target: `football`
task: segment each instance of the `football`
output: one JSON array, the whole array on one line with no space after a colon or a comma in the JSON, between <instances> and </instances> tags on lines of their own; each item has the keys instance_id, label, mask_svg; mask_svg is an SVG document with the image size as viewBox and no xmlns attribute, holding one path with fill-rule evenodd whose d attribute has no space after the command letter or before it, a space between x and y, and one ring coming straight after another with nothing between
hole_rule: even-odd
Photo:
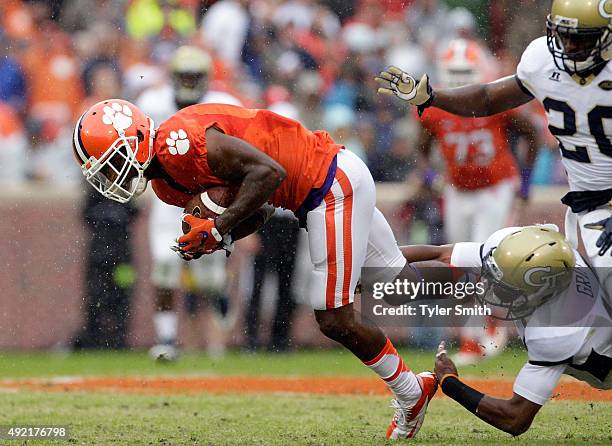
<instances>
[{"instance_id":1,"label":"football","mask_svg":"<svg viewBox=\"0 0 612 446\"><path fill-rule=\"evenodd\" d=\"M238 191L238 187L216 186L208 189L200 194L195 196L189 201L185 207L184 212L202 218L213 218L221 214L234 200ZM184 233L189 232L189 227L186 222L182 222L182 229Z\"/></svg>"}]
</instances>

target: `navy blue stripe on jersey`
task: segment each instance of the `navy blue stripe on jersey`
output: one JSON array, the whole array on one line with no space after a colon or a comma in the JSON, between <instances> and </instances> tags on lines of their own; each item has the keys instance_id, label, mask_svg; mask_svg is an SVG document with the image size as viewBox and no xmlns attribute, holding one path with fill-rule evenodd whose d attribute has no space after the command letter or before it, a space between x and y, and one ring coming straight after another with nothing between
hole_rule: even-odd
<instances>
[{"instance_id":1,"label":"navy blue stripe on jersey","mask_svg":"<svg viewBox=\"0 0 612 446\"><path fill-rule=\"evenodd\" d=\"M571 357L564 360L558 361L541 361L529 360L529 363L533 365L540 366L545 366L547 367L560 365L565 364L570 364L573 358L574 357Z\"/></svg>"},{"instance_id":2,"label":"navy blue stripe on jersey","mask_svg":"<svg viewBox=\"0 0 612 446\"><path fill-rule=\"evenodd\" d=\"M567 193L561 200L562 203L571 208L572 212L577 213L594 210L608 203L612 198L612 189L605 189L607 190L591 191L572 191Z\"/></svg>"},{"instance_id":3,"label":"navy blue stripe on jersey","mask_svg":"<svg viewBox=\"0 0 612 446\"><path fill-rule=\"evenodd\" d=\"M576 364L572 363L573 357L560 361L553 362L528 360L530 364L538 366L546 366L548 367L566 364L574 369L587 372L601 382L603 382L610 373L612 369L612 358L598 353L593 349L586 361L582 364Z\"/></svg>"},{"instance_id":4,"label":"navy blue stripe on jersey","mask_svg":"<svg viewBox=\"0 0 612 446\"><path fill-rule=\"evenodd\" d=\"M592 349L591 353L585 362L579 365L571 364L569 365L574 369L586 372L597 378L602 383L610 373L612 369L612 358L598 353L593 349Z\"/></svg>"}]
</instances>

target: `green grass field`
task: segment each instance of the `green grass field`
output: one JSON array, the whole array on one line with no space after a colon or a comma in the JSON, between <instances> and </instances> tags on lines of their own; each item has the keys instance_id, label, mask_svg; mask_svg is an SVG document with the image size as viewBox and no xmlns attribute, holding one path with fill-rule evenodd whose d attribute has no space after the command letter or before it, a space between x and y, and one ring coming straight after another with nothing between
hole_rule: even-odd
<instances>
[{"instance_id":1,"label":"green grass field","mask_svg":"<svg viewBox=\"0 0 612 446\"><path fill-rule=\"evenodd\" d=\"M374 376L350 352L340 349L308 350L290 354L272 354L268 353L250 354L231 352L220 358L211 358L205 355L192 353L183 354L176 363L154 363L145 352L104 352L67 354L55 353L24 353L0 352L0 379L15 378L66 376L148 376L226 374L240 375L305 376ZM519 371L527 358L523 350L508 350L493 361L486 361L477 365L464 368L461 372L473 376L512 376ZM410 368L416 371L433 369L434 355L431 351L399 350Z\"/></svg>"},{"instance_id":2,"label":"green grass field","mask_svg":"<svg viewBox=\"0 0 612 446\"><path fill-rule=\"evenodd\" d=\"M384 433L392 412L388 407L390 398L375 396L345 396L290 394L158 395L140 395L105 392L49 392L20 390L3 392L0 398L0 425L69 425L71 430L69 444L114 445L118 444L137 445L216 445L220 444L269 445L302 444L306 445L385 444ZM222 359L213 360L201 355L185 354L177 364L153 364L144 353L89 353L76 355L0 353L0 379L71 376L180 376L203 375L300 376L373 376L355 358L339 350L326 351L309 351L285 355L241 355L233 352ZM612 444L612 404L603 402L553 401L543 408L530 431L518 439L491 428L448 399L436 399L430 406L427 419L415 444ZM522 366L524 353L508 351L499 358L461 371L463 375L511 378ZM402 351L407 363L415 370L431 368L433 355L429 352ZM27 445L62 444L56 441L31 440ZM8 440L5 444L26 444Z\"/></svg>"}]
</instances>

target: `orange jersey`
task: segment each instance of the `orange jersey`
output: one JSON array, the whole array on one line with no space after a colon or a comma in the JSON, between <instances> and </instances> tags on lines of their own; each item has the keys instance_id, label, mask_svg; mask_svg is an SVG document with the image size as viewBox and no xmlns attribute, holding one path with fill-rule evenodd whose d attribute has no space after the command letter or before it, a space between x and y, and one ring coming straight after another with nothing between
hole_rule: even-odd
<instances>
[{"instance_id":1,"label":"orange jersey","mask_svg":"<svg viewBox=\"0 0 612 446\"><path fill-rule=\"evenodd\" d=\"M162 166L171 179L157 179L152 182L154 190L160 199L170 204L183 207L191 197L212 186L227 183L213 174L207 164L206 130L213 126L227 134L244 140L271 157L286 169L288 175L271 197L270 202L274 207L281 207L296 211L304 201L312 189L322 187L334 158L342 146L334 143L328 133L321 131L311 132L298 122L268 111L221 104L199 104L183 109L161 124L156 133L154 151Z\"/></svg>"},{"instance_id":2,"label":"orange jersey","mask_svg":"<svg viewBox=\"0 0 612 446\"><path fill-rule=\"evenodd\" d=\"M490 117L478 118L467 118L456 116L436 108L431 108L426 110L421 118L421 123L438 141L447 166L448 182L457 189L470 190L476 190L494 185L505 179L516 177L518 173L517 163L510 149L506 134L510 117L508 113L498 114Z\"/></svg>"}]
</instances>

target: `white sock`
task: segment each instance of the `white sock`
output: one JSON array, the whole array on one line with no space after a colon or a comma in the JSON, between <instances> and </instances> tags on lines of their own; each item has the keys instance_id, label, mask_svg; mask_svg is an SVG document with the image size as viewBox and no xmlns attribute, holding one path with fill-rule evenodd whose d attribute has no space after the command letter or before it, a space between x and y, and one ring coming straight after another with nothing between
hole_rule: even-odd
<instances>
[{"instance_id":1,"label":"white sock","mask_svg":"<svg viewBox=\"0 0 612 446\"><path fill-rule=\"evenodd\" d=\"M159 343L166 344L172 344L176 343L178 327L178 314L174 311L159 311L154 314L153 319L156 335Z\"/></svg>"},{"instance_id":2,"label":"white sock","mask_svg":"<svg viewBox=\"0 0 612 446\"><path fill-rule=\"evenodd\" d=\"M389 339L387 337L387 341L382 351L372 360L363 363L382 378L393 393L400 404L407 407L411 407L418 401L421 396L422 392L421 388L414 373L409 369L406 366Z\"/></svg>"}]
</instances>

